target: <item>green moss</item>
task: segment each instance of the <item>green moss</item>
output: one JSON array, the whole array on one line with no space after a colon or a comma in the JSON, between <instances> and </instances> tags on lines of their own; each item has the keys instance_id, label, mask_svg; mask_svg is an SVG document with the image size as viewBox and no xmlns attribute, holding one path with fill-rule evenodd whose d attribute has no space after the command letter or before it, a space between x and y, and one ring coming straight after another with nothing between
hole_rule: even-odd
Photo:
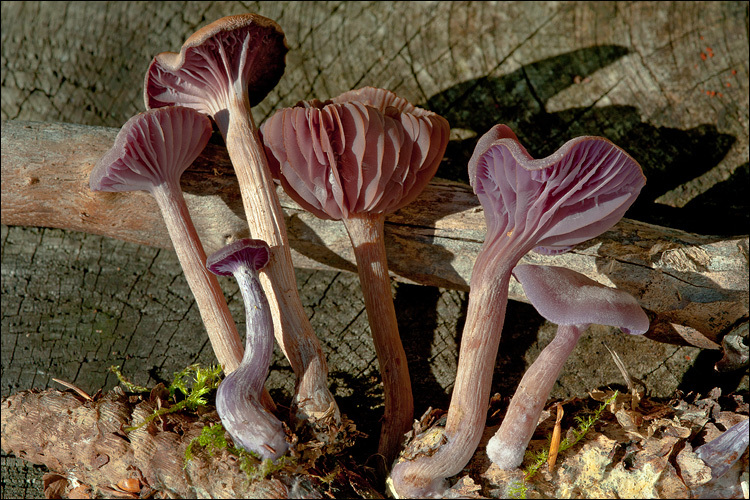
<instances>
[{"instance_id":1,"label":"green moss","mask_svg":"<svg viewBox=\"0 0 750 500\"><path fill-rule=\"evenodd\" d=\"M229 445L224 427L219 421L215 423L204 425L199 436L192 439L185 451L185 467L194 459L197 446L203 448L210 457L224 450L239 458L240 468L246 475L249 483L261 480L278 471L285 469L292 471L297 468L297 461L289 456L283 456L274 461L267 459L263 460L257 454ZM222 370L220 366L213 366L203 369L197 363L175 373L172 383L166 388L170 399L176 402L170 406L158 409L137 425L124 429L129 432L142 427L161 415L172 413L182 410L193 411L208 405L207 395L217 389L220 382ZM149 392L150 389L132 384L120 373L119 366L109 368L130 392Z\"/></svg>"},{"instance_id":2,"label":"green moss","mask_svg":"<svg viewBox=\"0 0 750 500\"><path fill-rule=\"evenodd\" d=\"M131 382L121 373L119 364L116 366L110 366L109 371L116 375L121 385L125 387L127 391L136 393L141 392L150 392L149 388L143 386L139 386Z\"/></svg>"},{"instance_id":3,"label":"green moss","mask_svg":"<svg viewBox=\"0 0 750 500\"><path fill-rule=\"evenodd\" d=\"M209 404L206 395L218 388L222 368L217 365L202 369L199 364L193 364L181 371L175 373L173 381L168 388L170 398L177 400L178 392L182 393L183 399L170 406L156 410L142 422L134 426L123 429L128 432L138 429L152 421L158 416L183 410L194 411Z\"/></svg>"},{"instance_id":4,"label":"green moss","mask_svg":"<svg viewBox=\"0 0 750 500\"><path fill-rule=\"evenodd\" d=\"M204 369L198 364L194 364L187 367L180 372L175 373L172 384L167 388L171 397L175 397L178 390L186 398L178 404L182 403L184 408L191 410L195 410L199 407L206 406L208 402L205 396L212 391L217 389L220 382L222 370L220 365L215 365Z\"/></svg>"},{"instance_id":5,"label":"green moss","mask_svg":"<svg viewBox=\"0 0 750 500\"><path fill-rule=\"evenodd\" d=\"M185 452L185 468L189 461L194 459L194 449L196 445L205 448L210 457L221 450L225 450L239 458L239 469L246 474L248 482L251 483L262 480L275 472L285 469L294 469L297 461L287 456L283 456L274 461L270 459L262 460L256 453L229 445L225 435L225 430L221 423L204 426L200 436L192 439Z\"/></svg>"},{"instance_id":6,"label":"green moss","mask_svg":"<svg viewBox=\"0 0 750 500\"><path fill-rule=\"evenodd\" d=\"M576 415L575 420L578 424L577 428L573 430L573 438L569 440L567 436L561 440L558 453L562 453L578 443L594 425L599 419L602 413L617 397L619 393L616 390L613 395L599 406L593 414L583 418ZM547 461L549 457L549 448L536 453L528 453L526 458L532 462L525 470L524 476L522 482L514 482L508 486L507 493L510 498L525 499L528 488L527 483ZM547 438L551 444L551 433Z\"/></svg>"},{"instance_id":7,"label":"green moss","mask_svg":"<svg viewBox=\"0 0 750 500\"><path fill-rule=\"evenodd\" d=\"M229 447L225 435L225 430L220 422L212 425L206 425L202 428L201 435L191 440L186 449L185 454L185 465L194 458L192 451L192 447L196 443L207 450L209 456L213 457L215 453Z\"/></svg>"},{"instance_id":8,"label":"green moss","mask_svg":"<svg viewBox=\"0 0 750 500\"><path fill-rule=\"evenodd\" d=\"M288 467L292 467L296 465L296 461L288 456L284 456L280 457L274 461L269 458L262 460L258 463L259 459L256 454L240 449L234 448L239 451L240 461L240 468L247 476L250 483L264 479L273 473L279 471Z\"/></svg>"}]
</instances>

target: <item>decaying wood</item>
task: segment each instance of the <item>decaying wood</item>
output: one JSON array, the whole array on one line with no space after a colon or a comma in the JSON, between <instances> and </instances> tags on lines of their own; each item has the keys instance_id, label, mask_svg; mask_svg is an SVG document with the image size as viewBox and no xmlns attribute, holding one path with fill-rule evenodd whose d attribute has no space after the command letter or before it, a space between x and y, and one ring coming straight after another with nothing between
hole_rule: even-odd
<instances>
[{"instance_id":1,"label":"decaying wood","mask_svg":"<svg viewBox=\"0 0 750 500\"><path fill-rule=\"evenodd\" d=\"M577 270L598 281L630 292L650 314L652 325L647 336L666 342L716 349L727 332L748 320L748 236L725 238L700 235L625 219L600 237L581 244L569 253L557 256L527 255L521 263L562 265ZM53 227L93 233L166 249L172 247L155 203L147 193L93 193L88 188L88 176L94 164L113 143L118 129L55 123L4 121L2 127L2 224ZM396 280L468 291L471 269L484 237L485 225L482 210L469 185L435 179L415 202L386 218L386 239L390 271ZM182 178L182 186L194 222L208 254L235 239L248 236L238 185L223 145L210 144ZM302 209L277 188L286 219L295 267L357 271L347 232L339 221L322 221ZM511 282L510 298L526 300L519 283Z\"/></svg>"},{"instance_id":2,"label":"decaying wood","mask_svg":"<svg viewBox=\"0 0 750 500\"><path fill-rule=\"evenodd\" d=\"M135 430L125 430L141 422L156 410L157 402L153 395L128 395L118 389L88 400L69 391L61 392L53 389L24 391L10 396L2 401L1 437L3 450L36 464L43 464L68 480L68 484L57 485L67 493L79 483L93 487L94 492L105 498L149 498L159 493L161 498L293 498L303 492L310 498L322 498L331 485L323 482L317 473L332 475L327 479L348 493L371 491L368 481L337 460L330 471L321 451L311 448L314 452L305 451L280 471L254 482L249 481L246 472L240 469L240 461L225 449L212 451L193 445L193 459L186 462L184 452L193 439L199 436L204 425L220 422L216 412L206 410L200 415L184 412L166 414ZM316 468L312 473L306 469L314 463Z\"/></svg>"},{"instance_id":3,"label":"decaying wood","mask_svg":"<svg viewBox=\"0 0 750 500\"><path fill-rule=\"evenodd\" d=\"M208 406L199 415L185 412L166 414L137 430L125 430L154 412L157 389L142 397L116 390L87 399L73 392L50 389L23 391L1 401L0 441L3 450L53 470L44 477L45 494L53 498L384 498L368 479L368 467L350 460L332 458L314 446L292 448L294 459L264 478L251 483L236 457L225 449L209 451L193 444L193 458L185 463L185 449L205 425L219 421L215 411ZM748 451L727 457L732 467L717 478L709 465L694 452L697 447L721 436L724 431L747 419L748 404L741 395L722 396L720 389L713 389L705 398L695 394L671 401L651 399L636 391L615 396L612 392L593 391L588 399L574 398L556 403L565 407L565 419L554 419L550 410L543 412L537 436L548 435L556 423L566 430L567 439L575 439L572 431L583 427L575 418L593 414L604 401L609 401L579 445L561 452L559 467L550 472L545 466L523 481L524 470L504 471L490 463L482 444L451 489L446 498L508 498L522 481L533 498L569 498L582 488L593 488L598 498L621 498L624 492L645 492L652 498L742 498L742 476L747 469ZM402 456L415 456L433 449L436 437L440 441L443 410L428 410L407 435L407 446ZM490 416L483 443L496 431L501 411L499 398L490 404ZM547 439L531 440L529 450L537 454L550 448ZM533 458L523 464L533 466Z\"/></svg>"}]
</instances>

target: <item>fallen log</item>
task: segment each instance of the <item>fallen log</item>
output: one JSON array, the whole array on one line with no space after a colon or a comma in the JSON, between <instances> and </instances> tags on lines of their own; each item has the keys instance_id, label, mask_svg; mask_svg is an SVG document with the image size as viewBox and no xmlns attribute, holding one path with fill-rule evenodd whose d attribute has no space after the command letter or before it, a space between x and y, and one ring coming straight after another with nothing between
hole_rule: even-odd
<instances>
[{"instance_id":1,"label":"fallen log","mask_svg":"<svg viewBox=\"0 0 750 500\"><path fill-rule=\"evenodd\" d=\"M185 410L165 414L135 429L158 408L167 408L169 404L163 385L161 397L158 388L142 395L127 394L119 388L87 398L69 391L62 392L54 389L22 391L2 400L0 439L2 449L34 464L42 464L55 472L45 476L45 494L50 498L294 498L323 498L327 490L342 491L342 497L377 498L377 494L364 476L355 471L342 450L328 450L321 442L297 441L295 436L287 460L277 461L272 470L253 457L244 461L228 448L204 448L194 441L201 435L203 427L220 423L218 415L212 406L204 406L198 413ZM74 496L73 488L89 496ZM191 450L191 460L185 459L188 446ZM352 444L348 437L341 442Z\"/></svg>"},{"instance_id":2,"label":"fallen log","mask_svg":"<svg viewBox=\"0 0 750 500\"><path fill-rule=\"evenodd\" d=\"M577 270L599 282L626 290L637 298L650 315L651 327L647 336L665 342L718 350L724 336L748 323L748 236L726 238L698 235L623 218L611 231L581 244L568 253L555 256L528 254L520 263L559 265ZM118 129L59 123L4 121L2 125L2 191L1 220L2 224L50 227L89 232L149 246L171 248L171 242L154 200L146 193L94 193L89 190L88 176L95 163L113 143ZM399 281L468 291L472 266L484 238L485 224L481 206L469 186L435 178L416 201L386 218L386 239L391 275ZM208 254L237 238L249 237L238 186L225 147L212 142L182 177L182 187L193 220ZM285 215L294 264L299 268L356 271L355 262L346 231L340 222L320 220L302 209L277 187ZM509 294L512 299L526 301L521 286L513 280Z\"/></svg>"},{"instance_id":3,"label":"fallen log","mask_svg":"<svg viewBox=\"0 0 750 500\"><path fill-rule=\"evenodd\" d=\"M5 451L30 462L48 466L53 472L44 475L46 498L384 498L382 482L362 458L348 456L356 448L350 445L334 455L313 442L294 444L287 458L267 473L255 461L243 463L228 447L202 446L193 440L220 419L209 404L197 412L165 413L137 430L126 429L153 414L158 404L169 405L158 396L158 387L139 396L116 389L87 398L68 390L63 393L54 389L22 391L2 400L0 416L0 446ZM584 434L579 445L561 452L554 475L539 467L542 462L528 461L525 470L503 471L491 464L482 444L450 490L451 498L507 498L520 481L537 498L566 498L565 493L593 487L598 498L619 498L636 485L654 498L740 498L748 464L748 449L739 456L730 449L715 448L711 456L697 452L700 446L722 437L722 433L747 419L747 402L739 395L722 396L716 388L705 397L695 394L669 401L594 390L587 399L574 398L559 402L567 408L563 428ZM439 432L441 409L429 409L408 433L403 457L429 449L429 437ZM500 399L491 402L483 442L495 433L500 417ZM556 423L549 410L542 413L538 435L548 435ZM585 421L575 422L574 416L596 414L596 430L585 431ZM539 454L549 449L547 439L531 440L529 451ZM729 468L719 475L713 464ZM193 459L186 460L186 448L190 445Z\"/></svg>"}]
</instances>

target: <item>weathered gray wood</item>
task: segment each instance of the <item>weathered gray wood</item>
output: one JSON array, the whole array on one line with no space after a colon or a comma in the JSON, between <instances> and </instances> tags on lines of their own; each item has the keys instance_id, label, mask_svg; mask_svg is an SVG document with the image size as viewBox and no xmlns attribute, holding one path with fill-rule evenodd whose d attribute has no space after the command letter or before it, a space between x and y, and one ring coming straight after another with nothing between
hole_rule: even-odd
<instances>
[{"instance_id":1,"label":"weathered gray wood","mask_svg":"<svg viewBox=\"0 0 750 500\"><path fill-rule=\"evenodd\" d=\"M559 265L575 269L598 281L629 291L653 314L650 337L716 350L725 333L748 315L748 237L723 238L693 234L625 219L600 237L580 245L572 252L552 257L530 253L521 262ZM5 121L2 128L2 223L14 225L33 225L85 231L161 248L172 248L158 209L148 193L91 193L87 176L95 163L113 143L118 129L63 124ZM484 239L484 214L476 198L468 185L435 179L416 201L386 219L386 241L391 272L397 280L467 291L473 263ZM223 146L211 145L183 176L182 183L189 208L208 253L248 234L236 179ZM301 209L279 187L277 191L285 211L295 267L355 271L354 259L347 233L340 222L321 220ZM514 281L510 297L519 300L526 300L521 287Z\"/></svg>"},{"instance_id":2,"label":"weathered gray wood","mask_svg":"<svg viewBox=\"0 0 750 500\"><path fill-rule=\"evenodd\" d=\"M575 135L603 135L630 152L645 168L648 180L636 219L704 234L746 234L746 197L748 150L748 2L268 2L3 2L1 118L118 127L142 108L143 73L155 53L177 49L194 30L224 15L253 11L277 20L286 33L290 47L286 72L278 87L253 111L258 124L278 107L293 105L298 99L327 98L367 84L386 88L448 117L454 135L438 176L461 180L476 137L498 121L511 125L534 156L544 155ZM178 265L172 253L76 231L3 226L2 393L50 385L50 376L71 380L92 392L112 385L105 368L120 363L141 384L167 379L187 362L212 360ZM668 396L676 389L704 392L718 384L728 391L747 387L747 374L716 380L712 368L720 353L657 343L592 326L569 361L553 394L558 397L581 396L593 387L623 382L602 343L606 341L655 395ZM305 306L324 344L339 398L365 423L378 417L370 408L378 403L377 381L371 378L374 361L355 276L343 272L297 270L298 282ZM395 283L397 310L419 406L445 406L451 387L466 292ZM513 301L509 306L492 390L509 397L524 370L554 334L554 326L542 323L529 305ZM4 463L5 496L30 495L23 478L10 474ZM274 364L271 387L286 387L287 367ZM231 281L225 290L239 318L242 306Z\"/></svg>"}]
</instances>

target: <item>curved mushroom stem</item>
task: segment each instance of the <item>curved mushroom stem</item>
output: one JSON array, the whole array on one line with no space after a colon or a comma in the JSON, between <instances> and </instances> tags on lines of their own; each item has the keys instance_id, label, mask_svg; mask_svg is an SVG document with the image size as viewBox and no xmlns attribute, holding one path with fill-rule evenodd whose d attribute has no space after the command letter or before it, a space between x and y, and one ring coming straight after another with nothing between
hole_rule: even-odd
<instances>
[{"instance_id":1,"label":"curved mushroom stem","mask_svg":"<svg viewBox=\"0 0 750 500\"><path fill-rule=\"evenodd\" d=\"M273 352L273 336L271 330L273 323L268 302L259 280L258 272L252 270L246 266L242 266L233 274L239 286L245 306L246 326L246 340L245 351L240 369L254 374L252 379L248 378L248 390L255 396L259 395L261 391L268 372Z\"/></svg>"},{"instance_id":2,"label":"curved mushroom stem","mask_svg":"<svg viewBox=\"0 0 750 500\"><path fill-rule=\"evenodd\" d=\"M245 304L246 320L246 347L242 362L239 368L225 378L219 386L216 399L216 406L225 427L237 444L250 451L260 454L262 458L277 458L286 452L288 446L282 424L275 416L261 407L259 399L267 376L273 350L272 320L269 305L258 278L258 272L243 264L233 274L237 280Z\"/></svg>"},{"instance_id":3,"label":"curved mushroom stem","mask_svg":"<svg viewBox=\"0 0 750 500\"><path fill-rule=\"evenodd\" d=\"M561 372L565 362L574 349L586 325L559 325L555 338L545 348L524 375L511 401L501 426L488 443L486 451L493 463L506 470L517 468L521 465L528 444L537 426L538 420L551 391Z\"/></svg>"},{"instance_id":4,"label":"curved mushroom stem","mask_svg":"<svg viewBox=\"0 0 750 500\"><path fill-rule=\"evenodd\" d=\"M191 219L178 183L169 181L152 188L151 192L160 208L175 250L189 286L195 298L202 319L207 331L214 352L226 375L232 372L240 365L243 349L234 321L228 308L223 293L216 277L205 268L206 255Z\"/></svg>"},{"instance_id":5,"label":"curved mushroom stem","mask_svg":"<svg viewBox=\"0 0 750 500\"><path fill-rule=\"evenodd\" d=\"M239 367L243 354L243 347L235 324L216 276L208 271L205 266L206 260L205 252L191 218L179 185L168 182L152 188L151 193L159 206L175 250L189 286L194 296L214 352L225 374L230 374ZM259 399L264 407L270 411L276 411L276 405L267 390L263 388Z\"/></svg>"},{"instance_id":6,"label":"curved mushroom stem","mask_svg":"<svg viewBox=\"0 0 750 500\"><path fill-rule=\"evenodd\" d=\"M512 269L507 262L514 259L498 259L485 248L478 256L473 272L466 321L461 342L457 372L445 429L446 442L434 455L400 463L394 466L391 476L396 493L402 498L432 498L441 496L446 488L445 479L459 473L470 460L478 445L484 430L494 368L506 310L509 283Z\"/></svg>"},{"instance_id":7,"label":"curved mushroom stem","mask_svg":"<svg viewBox=\"0 0 750 500\"><path fill-rule=\"evenodd\" d=\"M406 355L399 336L397 320L391 292L384 238L384 214L353 214L348 218L342 219L352 242L367 313L384 387L385 407L381 430L378 452L386 457L386 463L390 464L397 455L403 436L412 427L413 413L413 399Z\"/></svg>"},{"instance_id":8,"label":"curved mushroom stem","mask_svg":"<svg viewBox=\"0 0 750 500\"><path fill-rule=\"evenodd\" d=\"M327 386L328 369L322 349L302 305L298 292L286 232L284 217L275 189L263 146L258 136L247 97L234 94L229 98L228 119L220 111L216 120L225 139L231 161L235 168L251 236L266 241L270 247L271 258L260 279L271 306L276 338L297 377L297 384L295 400L298 416L301 420L317 419L330 414L332 409L335 420L340 421L340 414L335 401Z\"/></svg>"}]
</instances>

